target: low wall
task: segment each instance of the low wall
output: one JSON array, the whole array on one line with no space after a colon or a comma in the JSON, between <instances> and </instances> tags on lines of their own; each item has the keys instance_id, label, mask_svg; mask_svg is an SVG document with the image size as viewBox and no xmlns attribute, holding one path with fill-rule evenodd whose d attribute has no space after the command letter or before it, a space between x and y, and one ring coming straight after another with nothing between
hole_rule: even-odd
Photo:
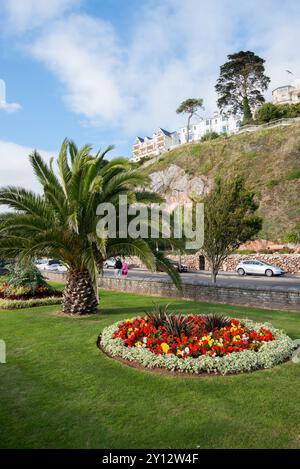
<instances>
[{"instance_id":1,"label":"low wall","mask_svg":"<svg viewBox=\"0 0 300 469\"><path fill-rule=\"evenodd\" d=\"M238 254L234 254L227 257L222 266L221 271L235 271L235 268L241 260L258 260L283 268L285 272L294 274L296 273L300 273L300 254L252 254L246 255ZM190 270L199 270L199 254L193 254L189 255L181 255L181 262L186 265ZM141 261L136 257L132 257L128 260L129 264L141 267L142 265ZM168 258L178 261L179 257L175 255L169 255ZM209 271L209 264L206 260L205 266L205 270Z\"/></svg>"},{"instance_id":2,"label":"low wall","mask_svg":"<svg viewBox=\"0 0 300 469\"><path fill-rule=\"evenodd\" d=\"M237 133L237 134L241 134L247 132L251 132L264 129L268 129L277 127L291 125L296 123L300 123L300 117L295 117L297 118L284 118L272 121L264 124L252 125L245 126L241 127Z\"/></svg>"},{"instance_id":3,"label":"low wall","mask_svg":"<svg viewBox=\"0 0 300 469\"><path fill-rule=\"evenodd\" d=\"M236 254L228 257L223 263L222 270L227 271L234 271L238 263L242 260L257 260L261 261L283 268L285 272L295 274L300 272L300 254L254 254L246 255Z\"/></svg>"},{"instance_id":4,"label":"low wall","mask_svg":"<svg viewBox=\"0 0 300 469\"><path fill-rule=\"evenodd\" d=\"M185 283L183 286L182 291L178 291L174 285L168 280L141 280L126 278L117 279L113 277L99 277L98 283L100 288L108 290L116 290L147 295L180 298L215 303L228 304L240 306L247 306L265 309L292 311L300 312L300 291L295 289L294 290L274 289L262 287L252 288L244 287L244 288L229 286L210 285L205 283L200 283L196 285ZM47 273L47 278L54 281L63 282L66 280L66 274Z\"/></svg>"}]
</instances>

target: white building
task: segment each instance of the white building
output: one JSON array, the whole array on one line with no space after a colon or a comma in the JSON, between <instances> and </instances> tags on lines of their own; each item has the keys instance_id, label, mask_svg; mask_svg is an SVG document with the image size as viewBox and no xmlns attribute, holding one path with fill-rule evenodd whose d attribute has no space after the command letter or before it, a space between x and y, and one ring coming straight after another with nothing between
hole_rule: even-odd
<instances>
[{"instance_id":1,"label":"white building","mask_svg":"<svg viewBox=\"0 0 300 469\"><path fill-rule=\"evenodd\" d=\"M187 126L183 126L178 131L170 132L161 128L150 137L136 137L132 149L132 155L131 162L137 162L147 156L156 156L169 150L179 145L187 142ZM189 142L195 142L200 141L203 136L211 132L215 132L219 134L229 133L228 134L236 133L240 129L241 120L232 116L227 117L217 112L216 111L212 117L202 118L197 122L190 124Z\"/></svg>"},{"instance_id":2,"label":"white building","mask_svg":"<svg viewBox=\"0 0 300 469\"><path fill-rule=\"evenodd\" d=\"M289 85L282 86L277 88L272 91L272 96L273 104L295 104L300 102L300 80L296 80L293 84Z\"/></svg>"},{"instance_id":3,"label":"white building","mask_svg":"<svg viewBox=\"0 0 300 469\"><path fill-rule=\"evenodd\" d=\"M233 116L228 116L228 117L217 112L215 112L212 117L202 118L197 122L190 125L189 138L190 142L200 141L202 137L206 134L213 132L220 134L228 133L229 134L235 133L239 130L241 123L241 119ZM178 131L178 137L181 144L187 142L187 126L183 126Z\"/></svg>"},{"instance_id":4,"label":"white building","mask_svg":"<svg viewBox=\"0 0 300 469\"><path fill-rule=\"evenodd\" d=\"M148 156L156 156L166 151L179 144L177 132L170 132L164 129L160 128L157 133L153 133L152 137L145 136L146 138L136 137L132 150L132 155L131 162L138 162L142 158Z\"/></svg>"}]
</instances>

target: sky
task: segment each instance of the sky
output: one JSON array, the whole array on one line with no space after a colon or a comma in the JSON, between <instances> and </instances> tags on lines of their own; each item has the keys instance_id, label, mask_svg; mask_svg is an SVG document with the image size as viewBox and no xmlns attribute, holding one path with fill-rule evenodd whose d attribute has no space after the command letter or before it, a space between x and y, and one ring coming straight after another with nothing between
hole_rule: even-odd
<instances>
[{"instance_id":1,"label":"sky","mask_svg":"<svg viewBox=\"0 0 300 469\"><path fill-rule=\"evenodd\" d=\"M34 147L47 158L56 154L64 138L69 137L79 145L90 143L96 150L114 144L113 156L130 156L132 143L136 135L152 135L159 127L174 130L185 123L184 118L175 112L180 102L189 97L198 97L204 100L204 117L216 110L216 97L214 89L220 67L226 60L227 55L242 50L252 50L266 60L266 72L271 78L271 84L265 98L270 100L271 90L300 77L299 45L300 41L300 1L294 0L150 0L0 0L0 186L10 184L36 188L27 157ZM288 75L286 70L291 70L294 75Z\"/></svg>"}]
</instances>

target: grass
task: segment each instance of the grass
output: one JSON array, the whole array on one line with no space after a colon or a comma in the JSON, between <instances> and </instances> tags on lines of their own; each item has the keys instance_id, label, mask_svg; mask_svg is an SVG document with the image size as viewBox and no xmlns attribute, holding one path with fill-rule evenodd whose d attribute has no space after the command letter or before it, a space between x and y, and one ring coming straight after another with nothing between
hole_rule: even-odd
<instances>
[{"instance_id":1,"label":"grass","mask_svg":"<svg viewBox=\"0 0 300 469\"><path fill-rule=\"evenodd\" d=\"M0 364L0 428L0 448L232 448L300 448L299 389L300 365L290 362L272 369L245 375L218 377L180 377L164 376L129 368L101 354L94 344L98 334L104 327L118 320L136 315L150 309L160 299L119 292L102 292L101 314L84 318L74 318L57 315L57 306L38 307L20 311L0 311L0 337L7 342L7 364ZM284 329L293 338L300 338L300 314L209 304L173 299L161 299L161 303L170 303L171 309L184 312L218 312L261 321L271 321L276 327Z\"/></svg>"},{"instance_id":2,"label":"grass","mask_svg":"<svg viewBox=\"0 0 300 469\"><path fill-rule=\"evenodd\" d=\"M300 168L296 168L298 169L293 169L289 171L287 178L289 180L300 179Z\"/></svg>"}]
</instances>

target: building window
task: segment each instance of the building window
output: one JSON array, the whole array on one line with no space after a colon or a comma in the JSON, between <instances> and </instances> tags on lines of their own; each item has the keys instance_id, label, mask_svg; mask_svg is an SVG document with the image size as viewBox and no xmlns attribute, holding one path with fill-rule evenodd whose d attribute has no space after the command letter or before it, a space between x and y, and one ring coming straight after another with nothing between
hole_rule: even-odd
<instances>
[{"instance_id":1,"label":"building window","mask_svg":"<svg viewBox=\"0 0 300 469\"><path fill-rule=\"evenodd\" d=\"M206 125L209 126L210 124L210 120L208 118L206 121Z\"/></svg>"}]
</instances>

